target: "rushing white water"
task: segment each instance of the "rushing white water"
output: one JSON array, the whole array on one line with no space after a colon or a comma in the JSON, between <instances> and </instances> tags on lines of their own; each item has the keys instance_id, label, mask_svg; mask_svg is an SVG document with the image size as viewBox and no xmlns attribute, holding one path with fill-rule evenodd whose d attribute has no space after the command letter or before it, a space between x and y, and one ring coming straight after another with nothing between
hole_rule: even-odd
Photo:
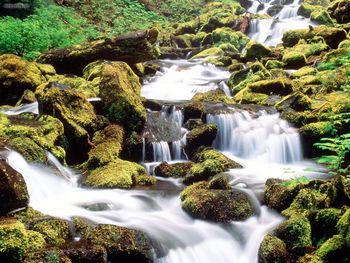
<instances>
[{"instance_id":1,"label":"rushing white water","mask_svg":"<svg viewBox=\"0 0 350 263\"><path fill-rule=\"evenodd\" d=\"M38 102L34 102L29 104L24 104L24 105L11 108L12 109L0 110L0 111L6 114L7 115L18 115L25 112L31 112L37 114L39 113L38 106Z\"/></svg>"},{"instance_id":2,"label":"rushing white water","mask_svg":"<svg viewBox=\"0 0 350 263\"><path fill-rule=\"evenodd\" d=\"M207 115L207 122L216 124L218 128L218 134L214 142L215 146L222 151L230 152L232 155L248 159L260 159L266 161L278 163L287 163L298 162L302 160L302 153L300 140L297 130L290 127L286 121L280 119L278 114L267 114L263 112L256 118L252 118L249 113L243 112L224 113L216 115Z\"/></svg>"},{"instance_id":3,"label":"rushing white water","mask_svg":"<svg viewBox=\"0 0 350 263\"><path fill-rule=\"evenodd\" d=\"M30 206L46 214L69 219L74 216L79 216L100 224L111 224L139 229L147 232L149 236L158 241L163 251L153 261L159 263L226 263L230 262L245 263L256 263L259 245L264 235L284 219L258 202L258 198L263 190L265 180L270 177L287 179L302 175L310 177L318 175L315 165L311 163L297 162L302 160L300 144L296 130L292 128L276 114L268 114L261 112L255 117L244 111L207 116L208 122L218 124L219 133L215 141L216 146L232 159L243 165L243 169L233 169L228 172L233 187L245 192L250 198L255 209L255 215L245 221L231 222L225 225L193 219L181 209L179 194L183 186L180 180L158 178L158 187L154 190L121 190L117 189L97 190L80 188L77 184L79 175L70 169L61 165L50 153L48 158L53 167L29 164L18 153L11 151L7 159L10 165L24 176L30 196ZM153 82L147 84L143 94L156 94L157 99L164 100L189 98L199 84L197 76L205 76L206 82L213 81L214 84L203 84L206 88L210 86L217 88L220 82L227 78L226 73L210 66L196 65L190 61L167 62L161 76L154 77ZM162 161L170 161L176 159L184 159L182 148L186 141L187 130L183 128L182 110L173 105L163 107L160 115L176 123L183 138L170 143L164 141L152 142L154 163L144 163L150 174L153 170L155 165ZM98 204L104 204L105 210L92 211L89 207ZM142 161L146 159L146 139L142 151ZM181 85L187 83L185 97L181 92ZM170 77L178 72L185 80ZM180 81L178 88L172 81ZM194 87L189 84L193 76ZM160 93L161 86L165 91Z\"/></svg>"},{"instance_id":4,"label":"rushing white water","mask_svg":"<svg viewBox=\"0 0 350 263\"><path fill-rule=\"evenodd\" d=\"M249 263L257 261L257 250L264 233L280 223L282 218L265 207L261 208L259 214L241 222L232 222L225 226L199 220L194 220L181 209L178 193L178 183L174 180L163 180L169 184L167 191L162 190L146 191L136 190L130 191L114 189L106 190L93 190L80 188L56 173L52 168L30 165L17 152L11 152L8 157L9 164L23 175L27 184L30 197L30 206L47 214L68 219L74 216L80 216L98 223L107 224L112 224L140 229L145 231L160 243L165 254L154 262L179 263L189 262L208 263L216 262L223 263L232 262ZM107 204L108 209L101 211L92 211L86 208L92 204ZM74 178L74 173L70 176Z\"/></svg>"},{"instance_id":5,"label":"rushing white water","mask_svg":"<svg viewBox=\"0 0 350 263\"><path fill-rule=\"evenodd\" d=\"M296 29L308 28L309 25L315 25L315 23L311 22L310 19L302 17L297 15L297 12L300 6L299 0L294 0L291 4L287 5L283 5L283 7L280 12L279 12L270 19L253 19L250 24L248 36L252 39L270 46L275 46L280 43L282 39L283 33L289 30ZM262 10L258 10L258 7L261 6L261 1L256 0L248 10L248 12L256 14L266 14L269 8L273 7L269 0L264 2Z\"/></svg>"},{"instance_id":6,"label":"rushing white water","mask_svg":"<svg viewBox=\"0 0 350 263\"><path fill-rule=\"evenodd\" d=\"M148 99L153 99L165 101L173 101L171 102L189 100L197 93L212 90L219 88L219 84L220 82L229 78L230 74L229 72L207 64L201 64L197 61L177 60L173 61L169 60L163 60L159 62L163 65L162 70L149 80L143 86L141 90L141 95Z\"/></svg>"}]
</instances>

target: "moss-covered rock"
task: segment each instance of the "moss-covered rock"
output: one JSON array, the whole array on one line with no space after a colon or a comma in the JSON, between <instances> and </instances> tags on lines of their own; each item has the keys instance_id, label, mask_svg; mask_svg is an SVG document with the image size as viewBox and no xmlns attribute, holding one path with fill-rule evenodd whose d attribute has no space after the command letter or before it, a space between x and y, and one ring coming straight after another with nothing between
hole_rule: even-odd
<instances>
[{"instance_id":1,"label":"moss-covered rock","mask_svg":"<svg viewBox=\"0 0 350 263\"><path fill-rule=\"evenodd\" d=\"M322 26L315 27L311 29L304 29L290 30L284 33L282 40L284 46L291 47L298 43L300 39L309 40L316 36L322 37L328 45L332 48L337 48L339 44L342 40L346 39L346 31L340 28L330 27L322 25Z\"/></svg>"},{"instance_id":2,"label":"moss-covered rock","mask_svg":"<svg viewBox=\"0 0 350 263\"><path fill-rule=\"evenodd\" d=\"M286 96L279 102L275 105L277 109L281 111L287 109L285 108L290 108L297 111L303 111L311 109L312 101L309 97L301 92L293 92L295 93Z\"/></svg>"},{"instance_id":3,"label":"moss-covered rock","mask_svg":"<svg viewBox=\"0 0 350 263\"><path fill-rule=\"evenodd\" d=\"M275 233L278 238L284 241L288 248L298 246L302 246L306 247L312 245L311 234L311 226L309 220L305 217L299 216L291 218L286 221L282 223L275 229Z\"/></svg>"},{"instance_id":4,"label":"moss-covered rock","mask_svg":"<svg viewBox=\"0 0 350 263\"><path fill-rule=\"evenodd\" d=\"M169 177L177 178L181 178L185 176L190 170L194 163L190 162L178 163L170 164L166 162L163 162L155 168L155 172L154 170L156 176L164 177L168 178Z\"/></svg>"},{"instance_id":5,"label":"moss-covered rock","mask_svg":"<svg viewBox=\"0 0 350 263\"><path fill-rule=\"evenodd\" d=\"M6 116L0 113L0 136L11 143L12 139L16 141L12 144L19 152L24 153L24 157L27 157L30 162L34 156L40 157L34 161L40 161L43 157L44 159L42 150L35 153L36 154L30 158L29 154L36 149L28 150L32 146L26 142L30 140L21 141L22 138L28 138L43 149L48 150L52 153L59 159L63 161L65 157L65 152L62 147L64 143L63 141L64 129L63 124L57 119L47 115L41 115L39 117L32 113L25 113L15 116Z\"/></svg>"},{"instance_id":6,"label":"moss-covered rock","mask_svg":"<svg viewBox=\"0 0 350 263\"><path fill-rule=\"evenodd\" d=\"M138 131L142 129L146 119L146 111L142 104L140 96L140 86L139 79L127 64L123 62L114 62L110 64L104 64L102 68L100 88L100 97L102 98L102 102L104 106L105 115L112 121L122 124L126 129L129 134L132 131Z\"/></svg>"},{"instance_id":7,"label":"moss-covered rock","mask_svg":"<svg viewBox=\"0 0 350 263\"><path fill-rule=\"evenodd\" d=\"M285 63L287 67L295 68L299 68L306 65L306 57L303 53L295 52L292 51L285 54L284 54L282 59L283 63Z\"/></svg>"},{"instance_id":8,"label":"moss-covered rock","mask_svg":"<svg viewBox=\"0 0 350 263\"><path fill-rule=\"evenodd\" d=\"M137 162L142 161L143 147L143 137L135 132L132 132L128 138L124 141L123 148L121 154L122 159L124 159L130 161Z\"/></svg>"},{"instance_id":9,"label":"moss-covered rock","mask_svg":"<svg viewBox=\"0 0 350 263\"><path fill-rule=\"evenodd\" d=\"M332 16L336 19L338 23L349 23L350 21L350 2L347 0L342 0L338 1L333 1L331 5L329 6L328 10Z\"/></svg>"},{"instance_id":10,"label":"moss-covered rock","mask_svg":"<svg viewBox=\"0 0 350 263\"><path fill-rule=\"evenodd\" d=\"M196 59L210 57L220 56L224 55L224 51L221 48L217 47L213 47L206 49L197 54L190 59Z\"/></svg>"},{"instance_id":11,"label":"moss-covered rock","mask_svg":"<svg viewBox=\"0 0 350 263\"><path fill-rule=\"evenodd\" d=\"M189 157L192 157L194 153L195 153L200 146L211 146L217 134L217 129L216 125L212 124L207 124L200 127L192 129L187 135L187 143L185 149L185 150Z\"/></svg>"},{"instance_id":12,"label":"moss-covered rock","mask_svg":"<svg viewBox=\"0 0 350 263\"><path fill-rule=\"evenodd\" d=\"M28 248L31 244L29 244L29 240L28 235L25 228L23 224L18 221L11 219L0 220L0 258L1 262L18 263L23 261L26 252Z\"/></svg>"},{"instance_id":13,"label":"moss-covered rock","mask_svg":"<svg viewBox=\"0 0 350 263\"><path fill-rule=\"evenodd\" d=\"M306 67L303 67L294 72L290 75L292 79L293 78L298 78L308 75L316 75L314 74L318 71L313 67L309 66L304 66Z\"/></svg>"},{"instance_id":14,"label":"moss-covered rock","mask_svg":"<svg viewBox=\"0 0 350 263\"><path fill-rule=\"evenodd\" d=\"M244 55L246 59L250 60L254 60L259 59L263 57L267 57L267 56L271 55L271 49L265 46L264 45L253 40L246 45L246 50Z\"/></svg>"},{"instance_id":15,"label":"moss-covered rock","mask_svg":"<svg viewBox=\"0 0 350 263\"><path fill-rule=\"evenodd\" d=\"M229 43L235 46L236 49L238 50L245 46L249 41L249 39L246 35L239 31L234 31L233 29L226 27L220 27L222 28L218 28L212 32L212 34L213 42L216 44Z\"/></svg>"},{"instance_id":16,"label":"moss-covered rock","mask_svg":"<svg viewBox=\"0 0 350 263\"><path fill-rule=\"evenodd\" d=\"M3 160L0 160L0 215L5 215L13 210L21 208L25 208L28 204L29 200L29 196L25 182L21 174L16 171L11 167Z\"/></svg>"},{"instance_id":17,"label":"moss-covered rock","mask_svg":"<svg viewBox=\"0 0 350 263\"><path fill-rule=\"evenodd\" d=\"M292 92L293 91L290 79L286 78L278 78L280 79L263 80L252 83L248 86L251 91L255 93L260 93L270 95L272 94L277 95L286 95Z\"/></svg>"},{"instance_id":18,"label":"moss-covered rock","mask_svg":"<svg viewBox=\"0 0 350 263\"><path fill-rule=\"evenodd\" d=\"M284 242L280 239L276 237L269 234L265 235L260 245L258 253L258 262L260 263L281 262L288 262L290 261L290 257L286 248L286 246Z\"/></svg>"},{"instance_id":19,"label":"moss-covered rock","mask_svg":"<svg viewBox=\"0 0 350 263\"><path fill-rule=\"evenodd\" d=\"M116 159L101 167L99 167L89 172L83 182L83 185L95 188L116 188L129 189L135 185L137 181L137 177L140 176L146 175L146 171L144 167L136 163L131 162L119 159Z\"/></svg>"},{"instance_id":20,"label":"moss-covered rock","mask_svg":"<svg viewBox=\"0 0 350 263\"><path fill-rule=\"evenodd\" d=\"M68 140L69 146L67 150L67 160L72 163L76 163L86 159L87 152L91 149L90 139L90 135L99 128L100 123L98 118L94 111L93 106L88 102L84 96L79 93L69 89L63 89L56 87L54 83L50 83L48 84L44 84L37 88L36 94L39 104L40 113L50 115L59 119L63 123L65 135Z\"/></svg>"},{"instance_id":21,"label":"moss-covered rock","mask_svg":"<svg viewBox=\"0 0 350 263\"><path fill-rule=\"evenodd\" d=\"M316 252L316 255L324 262L347 262L342 260L347 259L349 259L349 256L347 252L347 247L346 249L344 238L340 235L334 235L333 237L324 242Z\"/></svg>"},{"instance_id":22,"label":"moss-covered rock","mask_svg":"<svg viewBox=\"0 0 350 263\"><path fill-rule=\"evenodd\" d=\"M63 251L66 256L73 262L77 262L96 263L107 263L107 251L105 247L99 245L89 244L88 244L84 242L72 242L67 245L67 247Z\"/></svg>"},{"instance_id":23,"label":"moss-covered rock","mask_svg":"<svg viewBox=\"0 0 350 263\"><path fill-rule=\"evenodd\" d=\"M55 246L59 246L64 244L71 236L70 231L70 226L68 221L62 219L54 218L50 217L50 218L45 217L40 220L36 221L37 220L33 220L31 223L30 229L31 229L41 234L44 238L48 245L49 244Z\"/></svg>"},{"instance_id":24,"label":"moss-covered rock","mask_svg":"<svg viewBox=\"0 0 350 263\"><path fill-rule=\"evenodd\" d=\"M203 102L196 101L192 101L188 103L187 103L183 106L184 122L185 122L189 119L201 119L204 117L205 113L205 107L203 103Z\"/></svg>"},{"instance_id":25,"label":"moss-covered rock","mask_svg":"<svg viewBox=\"0 0 350 263\"><path fill-rule=\"evenodd\" d=\"M310 17L311 21L319 22L317 23L322 24L330 26L334 24L333 20L332 19L327 11L327 10L320 8L311 12L311 13Z\"/></svg>"},{"instance_id":26,"label":"moss-covered rock","mask_svg":"<svg viewBox=\"0 0 350 263\"><path fill-rule=\"evenodd\" d=\"M35 90L36 87L46 81L45 75L50 73L50 71L55 71L51 66L47 65L38 66L39 64L32 62L28 62L19 57L15 55L6 54L0 56L0 104L9 104L14 105L21 97L24 91L28 89L31 90ZM43 70L47 68L47 71Z\"/></svg>"},{"instance_id":27,"label":"moss-covered rock","mask_svg":"<svg viewBox=\"0 0 350 263\"><path fill-rule=\"evenodd\" d=\"M347 247L350 247L350 209L347 209L345 213L343 214L339 220L336 225L336 227L338 230L338 232L344 239ZM334 222L333 220L332 223Z\"/></svg>"},{"instance_id":28,"label":"moss-covered rock","mask_svg":"<svg viewBox=\"0 0 350 263\"><path fill-rule=\"evenodd\" d=\"M273 69L282 68L286 65L284 63L278 60L268 60L265 65L266 69Z\"/></svg>"},{"instance_id":29,"label":"moss-covered rock","mask_svg":"<svg viewBox=\"0 0 350 263\"><path fill-rule=\"evenodd\" d=\"M212 90L202 93L197 93L193 96L191 100L194 101L206 102L215 103L224 103L228 104L233 103L233 100L227 97L227 96L224 91L220 89L215 89L217 90Z\"/></svg>"},{"instance_id":30,"label":"moss-covered rock","mask_svg":"<svg viewBox=\"0 0 350 263\"><path fill-rule=\"evenodd\" d=\"M318 211L314 220L314 222L311 221L312 225L313 241L313 243L319 246L323 243L328 239L332 237L337 232L336 225L341 215L341 211L340 209L332 208L325 208L327 209L322 209Z\"/></svg>"},{"instance_id":31,"label":"moss-covered rock","mask_svg":"<svg viewBox=\"0 0 350 263\"><path fill-rule=\"evenodd\" d=\"M232 220L244 220L251 216L254 212L247 196L241 192L236 190L220 190L208 189L208 183L202 182L198 182L186 188L181 194L182 208L192 216L197 218L219 222L228 222Z\"/></svg>"},{"instance_id":32,"label":"moss-covered rock","mask_svg":"<svg viewBox=\"0 0 350 263\"><path fill-rule=\"evenodd\" d=\"M45 163L47 160L47 155L44 149L39 146L35 141L30 138L26 137L15 137L17 138L10 139L7 143L10 148L18 152L29 162Z\"/></svg>"},{"instance_id":33,"label":"moss-covered rock","mask_svg":"<svg viewBox=\"0 0 350 263\"><path fill-rule=\"evenodd\" d=\"M109 225L98 225L94 227L87 231L85 236L82 236L82 239L92 244L102 246L106 248L109 262L127 262L144 263L148 263L152 262L154 256L154 252L149 237L144 233L140 231L117 226Z\"/></svg>"},{"instance_id":34,"label":"moss-covered rock","mask_svg":"<svg viewBox=\"0 0 350 263\"><path fill-rule=\"evenodd\" d=\"M121 151L124 139L124 131L122 127L118 125L114 124L110 124L101 131L96 132L93 137L92 140L93 145L92 149L88 152L89 157L87 163L87 165L90 169L102 166L118 158Z\"/></svg>"},{"instance_id":35,"label":"moss-covered rock","mask_svg":"<svg viewBox=\"0 0 350 263\"><path fill-rule=\"evenodd\" d=\"M242 166L234 161L227 157L223 154L217 150L210 148L205 148L196 154L192 159L196 162L202 162L206 160L216 160L220 162L226 169L229 169L242 168Z\"/></svg>"}]
</instances>

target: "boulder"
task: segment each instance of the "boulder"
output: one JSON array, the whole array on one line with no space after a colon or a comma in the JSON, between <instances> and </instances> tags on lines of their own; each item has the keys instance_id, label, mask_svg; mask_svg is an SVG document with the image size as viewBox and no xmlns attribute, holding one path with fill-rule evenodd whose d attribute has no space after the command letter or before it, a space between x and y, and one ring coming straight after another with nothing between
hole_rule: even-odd
<instances>
[{"instance_id":1,"label":"boulder","mask_svg":"<svg viewBox=\"0 0 350 263\"><path fill-rule=\"evenodd\" d=\"M21 174L16 171L11 167L2 159L0 162L0 215L5 215L10 212L17 209L24 208L28 205L29 201L29 197L26 185L24 180Z\"/></svg>"},{"instance_id":2,"label":"boulder","mask_svg":"<svg viewBox=\"0 0 350 263\"><path fill-rule=\"evenodd\" d=\"M46 77L56 73L52 66L48 65L41 65L37 63L31 62L26 61L19 57L15 55L6 54L0 56L0 104L5 104L14 105L22 96L25 90L30 90L34 91L36 87L43 83L47 81Z\"/></svg>"},{"instance_id":3,"label":"boulder","mask_svg":"<svg viewBox=\"0 0 350 263\"><path fill-rule=\"evenodd\" d=\"M345 30L340 28L330 27L323 25L322 26L314 27L307 29L299 29L286 31L283 35L282 41L284 46L291 47L298 43L300 39L309 40L316 36L322 37L328 45L332 48L337 48L339 43L347 38L347 34Z\"/></svg>"},{"instance_id":4,"label":"boulder","mask_svg":"<svg viewBox=\"0 0 350 263\"><path fill-rule=\"evenodd\" d=\"M260 245L258 253L258 262L260 263L281 262L290 262L290 256L288 253L285 243L280 239L276 237L269 234L265 235Z\"/></svg>"},{"instance_id":5,"label":"boulder","mask_svg":"<svg viewBox=\"0 0 350 263\"><path fill-rule=\"evenodd\" d=\"M162 162L161 164L156 167L154 172L156 176L168 178L170 177L177 178L181 178L187 175L194 163L190 162L178 163L170 164L166 162Z\"/></svg>"},{"instance_id":6,"label":"boulder","mask_svg":"<svg viewBox=\"0 0 350 263\"><path fill-rule=\"evenodd\" d=\"M200 146L211 146L217 134L217 129L216 125L212 124L208 124L192 129L187 135L187 142L185 148L185 150L188 156L192 158L193 155L197 150Z\"/></svg>"},{"instance_id":7,"label":"boulder","mask_svg":"<svg viewBox=\"0 0 350 263\"><path fill-rule=\"evenodd\" d=\"M89 244L88 244L84 242L72 242L68 244L67 243L67 248L63 249L64 254L72 261L70 262L85 263L107 263L107 251L105 247L99 245Z\"/></svg>"},{"instance_id":8,"label":"boulder","mask_svg":"<svg viewBox=\"0 0 350 263\"><path fill-rule=\"evenodd\" d=\"M205 112L204 114L205 108L205 107L203 103L201 102L194 102L190 101L192 102L187 103L183 106L184 122L185 122L189 119L201 119L205 117Z\"/></svg>"},{"instance_id":9,"label":"boulder","mask_svg":"<svg viewBox=\"0 0 350 263\"><path fill-rule=\"evenodd\" d=\"M50 51L40 56L38 60L40 62L50 64L54 66L58 73L63 74L68 74L81 75L84 67L93 61L104 59L122 61L126 62L130 64L134 64L154 59L160 54L154 44L157 40L158 30L152 27L152 29L125 34L112 38L108 38L101 40L92 41L85 44Z\"/></svg>"},{"instance_id":10,"label":"boulder","mask_svg":"<svg viewBox=\"0 0 350 263\"><path fill-rule=\"evenodd\" d=\"M101 124L96 114L95 114L93 106L85 99L87 98L75 91L70 89L63 89L56 86L53 82L39 86L36 92L36 96L38 100L40 113L52 116L59 119L64 124L64 132L69 144L67 150L67 161L70 163L79 163L87 159L87 153L91 148L90 135L94 132L99 129Z\"/></svg>"},{"instance_id":11,"label":"boulder","mask_svg":"<svg viewBox=\"0 0 350 263\"><path fill-rule=\"evenodd\" d=\"M323 9L322 7L311 12L310 19L312 21L316 22L320 24L331 26L335 24L330 16L330 14L326 11L328 10Z\"/></svg>"},{"instance_id":12,"label":"boulder","mask_svg":"<svg viewBox=\"0 0 350 263\"><path fill-rule=\"evenodd\" d=\"M305 54L304 54L300 52L296 52L290 51L292 52L287 52L287 53L283 55L282 62L285 63L286 66L290 68L297 69L306 65L307 61Z\"/></svg>"},{"instance_id":13,"label":"boulder","mask_svg":"<svg viewBox=\"0 0 350 263\"><path fill-rule=\"evenodd\" d=\"M286 95L292 92L293 91L290 79L286 78L276 78L278 79L263 80L252 83L248 86L252 92L256 93L260 93L270 95Z\"/></svg>"},{"instance_id":14,"label":"boulder","mask_svg":"<svg viewBox=\"0 0 350 263\"><path fill-rule=\"evenodd\" d=\"M112 122L116 122L124 126L128 135L133 131L139 131L142 129L146 119L146 111L142 103L140 95L141 89L138 77L135 74L127 64L123 62L114 62L107 64L103 64L101 70L100 96L102 100L103 108L105 114Z\"/></svg>"},{"instance_id":15,"label":"boulder","mask_svg":"<svg viewBox=\"0 0 350 263\"><path fill-rule=\"evenodd\" d=\"M350 1L348 0L341 0L339 1L335 1L329 6L328 10L332 16L336 19L338 23L349 23L350 21Z\"/></svg>"},{"instance_id":16,"label":"boulder","mask_svg":"<svg viewBox=\"0 0 350 263\"><path fill-rule=\"evenodd\" d=\"M181 194L182 207L187 213L196 218L226 223L232 220L245 220L253 215L254 211L247 196L243 193L237 190L232 189L228 190L214 189L208 189L208 183L204 182L199 182L187 187Z\"/></svg>"},{"instance_id":17,"label":"boulder","mask_svg":"<svg viewBox=\"0 0 350 263\"><path fill-rule=\"evenodd\" d=\"M115 159L105 165L89 171L87 176L83 180L82 184L89 187L96 188L114 188L129 189L136 185L138 181L137 178L145 175L149 177L151 183L155 184L155 178L146 175L146 171L144 167L136 163L131 162L120 159Z\"/></svg>"},{"instance_id":18,"label":"boulder","mask_svg":"<svg viewBox=\"0 0 350 263\"><path fill-rule=\"evenodd\" d=\"M246 51L244 55L246 59L250 60L254 60L259 59L263 57L267 57L272 54L270 53L272 52L271 49L265 46L264 45L253 40L246 45Z\"/></svg>"}]
</instances>

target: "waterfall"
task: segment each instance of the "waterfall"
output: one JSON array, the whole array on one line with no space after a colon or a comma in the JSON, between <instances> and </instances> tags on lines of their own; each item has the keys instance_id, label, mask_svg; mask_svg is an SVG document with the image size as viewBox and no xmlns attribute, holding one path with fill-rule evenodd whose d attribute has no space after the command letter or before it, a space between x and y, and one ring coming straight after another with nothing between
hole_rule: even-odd
<instances>
[{"instance_id":1,"label":"waterfall","mask_svg":"<svg viewBox=\"0 0 350 263\"><path fill-rule=\"evenodd\" d=\"M18 115L25 112L31 112L37 114L39 113L38 106L38 102L32 102L34 103L24 104L25 105L15 107L10 109L0 110L2 112L6 114L7 115Z\"/></svg>"},{"instance_id":2,"label":"waterfall","mask_svg":"<svg viewBox=\"0 0 350 263\"><path fill-rule=\"evenodd\" d=\"M171 161L171 155L168 142L161 141L159 142L152 142L153 152L153 154L154 162L156 162Z\"/></svg>"},{"instance_id":3,"label":"waterfall","mask_svg":"<svg viewBox=\"0 0 350 263\"><path fill-rule=\"evenodd\" d=\"M294 0L293 3L287 5L283 5L283 8L275 15L269 19L259 19L261 20L253 19L250 23L250 28L248 36L252 39L265 44L269 46L275 46L280 43L282 39L283 33L289 30L296 29L308 28L309 25L316 25L313 23L309 19L296 15L300 5L298 0ZM269 8L273 6L272 1L270 0L264 2L264 7L261 11L257 9L262 5L261 1L255 0L252 5L248 10L248 12L256 14L267 14Z\"/></svg>"},{"instance_id":4,"label":"waterfall","mask_svg":"<svg viewBox=\"0 0 350 263\"><path fill-rule=\"evenodd\" d=\"M213 145L222 151L228 151L233 155L238 157L251 159L258 158L262 158L275 163L291 163L301 161L302 157L301 143L297 130L290 127L286 121L280 119L278 114L267 114L261 111L257 118L252 118L248 112L244 111L243 112L223 113L216 115L207 114L207 122L212 123L217 125L219 131Z\"/></svg>"},{"instance_id":5,"label":"waterfall","mask_svg":"<svg viewBox=\"0 0 350 263\"><path fill-rule=\"evenodd\" d=\"M182 152L182 144L181 140L176 141L172 142L172 147L173 159L176 160L181 160Z\"/></svg>"}]
</instances>

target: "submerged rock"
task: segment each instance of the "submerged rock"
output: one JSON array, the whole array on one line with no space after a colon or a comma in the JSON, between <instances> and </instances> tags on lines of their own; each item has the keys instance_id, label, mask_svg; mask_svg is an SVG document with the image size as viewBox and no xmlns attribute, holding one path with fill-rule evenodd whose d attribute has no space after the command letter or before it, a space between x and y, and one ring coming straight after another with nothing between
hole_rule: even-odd
<instances>
[{"instance_id":1,"label":"submerged rock","mask_svg":"<svg viewBox=\"0 0 350 263\"><path fill-rule=\"evenodd\" d=\"M21 174L16 171L11 167L2 159L0 162L0 215L5 215L10 212L17 209L24 208L28 205L29 201L29 197L26 185L24 180Z\"/></svg>"}]
</instances>

